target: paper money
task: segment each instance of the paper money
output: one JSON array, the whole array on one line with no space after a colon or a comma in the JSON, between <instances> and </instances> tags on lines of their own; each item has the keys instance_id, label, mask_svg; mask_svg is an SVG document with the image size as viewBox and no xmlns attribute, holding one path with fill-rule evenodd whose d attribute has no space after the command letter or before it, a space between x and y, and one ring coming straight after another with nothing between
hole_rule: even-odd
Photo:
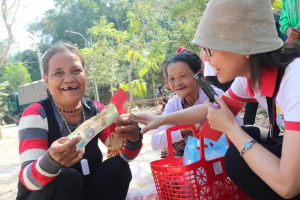
<instances>
[{"instance_id":1,"label":"paper money","mask_svg":"<svg viewBox=\"0 0 300 200\"><path fill-rule=\"evenodd\" d=\"M93 117L83 123L68 136L71 139L76 136L80 136L81 140L76 144L77 149L81 150L101 131L112 124L114 119L115 118L119 116L118 112L115 105L114 104L110 104L105 110Z\"/></svg>"}]
</instances>

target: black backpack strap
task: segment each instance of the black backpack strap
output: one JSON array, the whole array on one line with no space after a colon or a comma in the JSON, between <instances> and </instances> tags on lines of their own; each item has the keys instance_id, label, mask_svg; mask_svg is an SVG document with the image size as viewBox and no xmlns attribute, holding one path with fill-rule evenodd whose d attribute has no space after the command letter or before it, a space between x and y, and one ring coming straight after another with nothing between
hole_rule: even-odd
<instances>
[{"instance_id":1,"label":"black backpack strap","mask_svg":"<svg viewBox=\"0 0 300 200\"><path fill-rule=\"evenodd\" d=\"M269 133L269 137L275 142L279 142L274 138L277 138L279 136L280 130L277 124L276 123L276 107L275 103L277 94L280 87L280 84L285 71L285 68L278 68L278 70L274 92L272 97L266 97L267 101L269 117L270 124Z\"/></svg>"}]
</instances>

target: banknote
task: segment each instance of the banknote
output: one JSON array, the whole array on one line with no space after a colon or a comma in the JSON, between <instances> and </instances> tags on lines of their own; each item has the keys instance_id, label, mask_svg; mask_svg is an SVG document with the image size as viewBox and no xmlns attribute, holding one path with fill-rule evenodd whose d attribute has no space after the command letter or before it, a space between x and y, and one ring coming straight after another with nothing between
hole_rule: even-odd
<instances>
[{"instance_id":1,"label":"banknote","mask_svg":"<svg viewBox=\"0 0 300 200\"><path fill-rule=\"evenodd\" d=\"M76 136L80 136L81 140L76 144L77 149L82 150L89 142L91 140L101 131L112 124L114 119L119 116L118 112L115 105L111 104L107 106L105 110L93 117L83 123L68 136L71 139Z\"/></svg>"}]
</instances>

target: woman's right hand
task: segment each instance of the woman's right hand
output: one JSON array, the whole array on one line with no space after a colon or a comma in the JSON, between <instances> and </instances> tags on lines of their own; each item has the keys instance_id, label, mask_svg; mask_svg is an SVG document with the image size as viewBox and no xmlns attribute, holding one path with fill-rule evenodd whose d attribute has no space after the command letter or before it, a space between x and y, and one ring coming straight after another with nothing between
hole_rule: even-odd
<instances>
[{"instance_id":1,"label":"woman's right hand","mask_svg":"<svg viewBox=\"0 0 300 200\"><path fill-rule=\"evenodd\" d=\"M194 134L197 134L202 126L203 126L203 123L196 123L198 124L194 124L195 128L197 132L193 134L192 130L191 128L185 129L181 129L181 133L183 138L187 138L187 136L194 136Z\"/></svg>"},{"instance_id":2,"label":"woman's right hand","mask_svg":"<svg viewBox=\"0 0 300 200\"><path fill-rule=\"evenodd\" d=\"M140 114L136 114L136 116L138 120L139 123L146 125L146 126L142 128L141 133L142 134L144 134L153 129L155 129L161 126L162 124L162 119L163 115L151 115L143 113L138 113Z\"/></svg>"},{"instance_id":3,"label":"woman's right hand","mask_svg":"<svg viewBox=\"0 0 300 200\"><path fill-rule=\"evenodd\" d=\"M49 149L49 156L56 162L64 166L69 167L73 166L75 164L82 159L83 156L85 152L85 148L81 151L78 150L75 145L81 140L80 136L78 136L71 139L71 140L67 137L63 137L53 142Z\"/></svg>"}]
</instances>

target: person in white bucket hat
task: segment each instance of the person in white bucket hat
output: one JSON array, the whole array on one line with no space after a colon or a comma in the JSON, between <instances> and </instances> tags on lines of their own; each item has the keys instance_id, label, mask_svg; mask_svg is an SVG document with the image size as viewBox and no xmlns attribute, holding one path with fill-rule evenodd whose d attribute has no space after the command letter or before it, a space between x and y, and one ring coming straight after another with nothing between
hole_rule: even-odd
<instances>
[{"instance_id":1,"label":"person in white bucket hat","mask_svg":"<svg viewBox=\"0 0 300 200\"><path fill-rule=\"evenodd\" d=\"M225 133L233 143L225 155L225 168L230 178L247 194L255 200L300 199L300 166L299 162L300 154L300 53L300 43L284 43L278 36L272 11L270 0L211 0L201 20L192 43L205 48L204 61L208 61L214 69L221 84L236 78L231 87L224 95L241 102L258 102L269 114L271 126L270 130L253 127L240 127L235 120L234 116L220 97L215 98L221 109L214 108L209 100L203 105L199 105L173 113L159 116L153 116L145 114L139 114L139 122L147 125L142 129L142 133L165 124L193 124L209 120L211 128Z\"/></svg>"}]
</instances>

